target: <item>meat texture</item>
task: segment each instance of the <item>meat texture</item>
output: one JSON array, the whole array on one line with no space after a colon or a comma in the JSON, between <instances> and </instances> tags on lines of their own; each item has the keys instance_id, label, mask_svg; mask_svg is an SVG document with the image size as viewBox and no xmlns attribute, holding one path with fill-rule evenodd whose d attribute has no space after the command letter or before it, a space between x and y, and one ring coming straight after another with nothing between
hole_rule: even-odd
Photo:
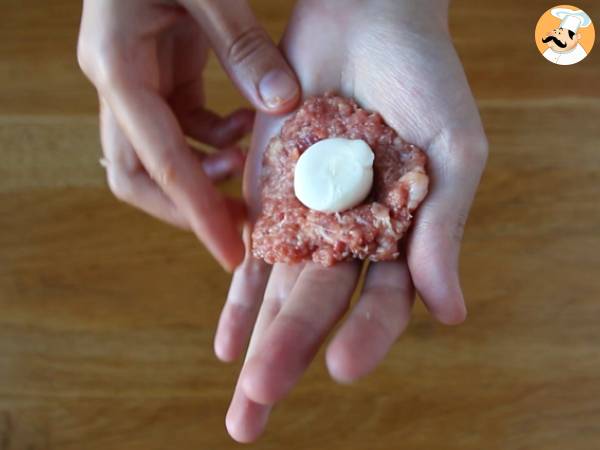
<instances>
[{"instance_id":1,"label":"meat texture","mask_svg":"<svg viewBox=\"0 0 600 450\"><path fill-rule=\"evenodd\" d=\"M426 155L421 149L402 140L392 128L387 125L379 114L362 109L353 100L332 94L308 98L294 115L285 122L279 135L272 138L263 156L261 181L262 191L262 210L252 232L252 248L254 256L272 264L276 262L293 263L311 259L325 266L331 266L337 262L352 259L379 261L395 259L399 254L399 242L411 224L412 214L427 194ZM374 152L374 181L371 193L360 205L340 213L324 213L309 209L295 197L293 183L295 165L303 151L318 141L333 137L365 140Z\"/></svg>"}]
</instances>

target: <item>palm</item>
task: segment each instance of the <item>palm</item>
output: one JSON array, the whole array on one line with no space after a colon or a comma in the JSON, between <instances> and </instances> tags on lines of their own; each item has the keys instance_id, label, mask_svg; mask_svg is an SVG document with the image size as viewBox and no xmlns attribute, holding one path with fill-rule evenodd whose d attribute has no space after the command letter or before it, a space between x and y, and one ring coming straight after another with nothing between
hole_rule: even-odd
<instances>
[{"instance_id":1,"label":"palm","mask_svg":"<svg viewBox=\"0 0 600 450\"><path fill-rule=\"evenodd\" d=\"M378 112L405 139L422 147L428 154L428 170L432 181L430 193L416 215L414 225L406 242L406 255L397 261L372 264L357 304L330 344L326 356L328 368L333 377L341 381L352 381L373 369L408 323L415 286L434 316L445 323L458 323L465 317L464 303L458 281L457 264L460 235L485 158L485 140L476 108L461 67L445 28L433 26L425 30L382 18L380 9L371 18L369 8L354 17L328 9L325 2L306 0L298 4L282 42L283 49L300 80L305 97L332 90L356 99L361 106ZM264 297L244 367L228 415L228 427L235 438L251 441L261 430L270 406L283 397L300 377L327 334L345 312L359 275L358 263L345 263L326 269L311 263L293 266L275 264L265 290L256 273L266 276L267 269L248 271L248 266L261 267L250 258L235 276L217 336L217 350L228 359L240 350L240 329L249 327L233 320L242 311L249 317L258 297ZM245 176L246 196L255 215L259 210L260 172L262 153L270 137L277 133L283 119L258 115ZM219 338L229 332L229 350L224 350Z\"/></svg>"},{"instance_id":2,"label":"palm","mask_svg":"<svg viewBox=\"0 0 600 450\"><path fill-rule=\"evenodd\" d=\"M333 90L351 98L355 98L361 106L378 112L404 139L428 150L437 137L453 135L458 139L483 139L479 116L461 65L447 34L442 29L423 35L407 27L399 29L397 23L384 23L376 30L360 25L354 28L336 14L329 15L321 3L310 1L310 8L299 5L283 41L283 47L302 84L305 97ZM257 145L270 138L283 119L261 116L255 131L256 144L251 150L251 158L260 159L264 145ZM446 155L428 154L434 169ZM258 175L248 174L247 179L254 180ZM368 22L368 18L361 17L361 22ZM260 163L250 167L258 168ZM258 186L252 183L253 190Z\"/></svg>"}]
</instances>

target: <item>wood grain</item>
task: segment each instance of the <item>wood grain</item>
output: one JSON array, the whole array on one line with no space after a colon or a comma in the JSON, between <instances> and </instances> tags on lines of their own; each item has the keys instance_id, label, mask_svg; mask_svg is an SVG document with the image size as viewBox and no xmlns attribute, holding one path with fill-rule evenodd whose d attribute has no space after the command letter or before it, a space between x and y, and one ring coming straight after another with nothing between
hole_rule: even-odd
<instances>
[{"instance_id":1,"label":"wood grain","mask_svg":"<svg viewBox=\"0 0 600 450\"><path fill-rule=\"evenodd\" d=\"M411 326L374 375L350 388L336 385L328 378L320 356L291 397L275 410L267 434L254 448L289 449L591 450L600 443L600 207L600 48L575 67L559 68L541 59L532 41L535 21L550 4L542 1L457 1L452 5L452 28L455 42L479 104L491 145L490 161L467 228L462 259L462 274L471 314L465 325L451 329L437 324L418 305ZM81 5L72 1L3 0L0 29L0 450L188 449L236 449L224 430L224 416L239 366L221 365L212 354L213 332L229 281L191 235L167 227L116 201L107 190L100 166L95 94L78 70L74 54ZM224 113L242 102L213 60L206 73L209 103ZM262 22L275 37L281 34L292 2L263 0L252 2ZM578 5L600 21L600 4L582 0Z\"/></svg>"}]
</instances>

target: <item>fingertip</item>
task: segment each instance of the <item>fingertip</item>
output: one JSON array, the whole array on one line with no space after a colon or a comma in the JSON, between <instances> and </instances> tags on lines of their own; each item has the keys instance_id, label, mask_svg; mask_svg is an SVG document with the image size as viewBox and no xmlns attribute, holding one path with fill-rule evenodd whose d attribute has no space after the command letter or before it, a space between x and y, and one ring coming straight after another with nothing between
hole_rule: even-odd
<instances>
[{"instance_id":1,"label":"fingertip","mask_svg":"<svg viewBox=\"0 0 600 450\"><path fill-rule=\"evenodd\" d=\"M409 266L414 285L427 309L434 318L441 323L448 325L458 325L466 319L467 311L460 283L457 265L458 248L451 252L443 245L426 252L413 250L409 255ZM430 252L434 252L434 258L429 257Z\"/></svg>"},{"instance_id":2,"label":"fingertip","mask_svg":"<svg viewBox=\"0 0 600 450\"><path fill-rule=\"evenodd\" d=\"M231 438L240 443L245 444L251 443L255 441L262 435L267 422L270 409L261 405L254 404L247 399L242 399L238 401L233 401L225 417L225 424L227 431Z\"/></svg>"},{"instance_id":3,"label":"fingertip","mask_svg":"<svg viewBox=\"0 0 600 450\"><path fill-rule=\"evenodd\" d=\"M245 150L241 148L237 148L232 151L234 153L236 160L237 165L236 166L236 170L235 174L242 177L247 157L247 150Z\"/></svg>"},{"instance_id":4,"label":"fingertip","mask_svg":"<svg viewBox=\"0 0 600 450\"><path fill-rule=\"evenodd\" d=\"M239 356L239 352L237 352L233 344L231 334L230 334L223 330L221 325L219 325L214 341L213 347L215 355L221 362L228 363L234 362Z\"/></svg>"},{"instance_id":5,"label":"fingertip","mask_svg":"<svg viewBox=\"0 0 600 450\"><path fill-rule=\"evenodd\" d=\"M333 380L340 384L347 385L353 384L355 382L363 375L357 371L351 354L347 350L345 346L339 344L337 340L334 340L327 350L325 360L328 371Z\"/></svg>"},{"instance_id":6,"label":"fingertip","mask_svg":"<svg viewBox=\"0 0 600 450\"><path fill-rule=\"evenodd\" d=\"M235 117L239 120L240 119L254 119L255 114L255 110L251 108L247 107L241 107L231 112L231 117Z\"/></svg>"},{"instance_id":7,"label":"fingertip","mask_svg":"<svg viewBox=\"0 0 600 450\"><path fill-rule=\"evenodd\" d=\"M234 272L239 263L237 262L238 258L230 259L225 260L221 260L220 262L222 267L225 271L226 273L231 274Z\"/></svg>"},{"instance_id":8,"label":"fingertip","mask_svg":"<svg viewBox=\"0 0 600 450\"><path fill-rule=\"evenodd\" d=\"M245 250L240 230L235 222L230 199L219 193L210 183L206 188L209 192L205 193L202 207L194 207L190 219L191 228L196 236L226 272L231 273L242 263L245 254ZM200 192L200 199L202 199L202 192Z\"/></svg>"},{"instance_id":9,"label":"fingertip","mask_svg":"<svg viewBox=\"0 0 600 450\"><path fill-rule=\"evenodd\" d=\"M238 359L243 352L249 337L251 333L253 324L256 318L257 311L255 307L245 304L236 304L231 296L231 292L236 289L231 290L220 317L214 340L214 349L215 353L220 360L224 362L232 362Z\"/></svg>"},{"instance_id":10,"label":"fingertip","mask_svg":"<svg viewBox=\"0 0 600 450\"><path fill-rule=\"evenodd\" d=\"M233 176L238 176L242 174L245 161L245 156L243 151L237 147L232 147L210 155L202 159L202 166L205 173L211 180L215 182L222 181Z\"/></svg>"},{"instance_id":11,"label":"fingertip","mask_svg":"<svg viewBox=\"0 0 600 450\"><path fill-rule=\"evenodd\" d=\"M456 293L448 295L441 295L434 298L430 297L425 301L425 305L433 317L439 322L445 325L459 325L465 321L467 317L467 308L460 288L457 288Z\"/></svg>"},{"instance_id":12,"label":"fingertip","mask_svg":"<svg viewBox=\"0 0 600 450\"><path fill-rule=\"evenodd\" d=\"M222 265L226 272L231 273L242 263L245 255L245 248L241 236L237 235L235 231L234 236L235 241L228 244L227 252L226 256L225 256L220 259Z\"/></svg>"},{"instance_id":13,"label":"fingertip","mask_svg":"<svg viewBox=\"0 0 600 450\"><path fill-rule=\"evenodd\" d=\"M297 103L300 97L300 88L295 76L285 69L281 68L277 68L270 71L263 76L258 85L259 96L262 103L258 106L263 111L270 114L280 114L292 110Z\"/></svg>"},{"instance_id":14,"label":"fingertip","mask_svg":"<svg viewBox=\"0 0 600 450\"><path fill-rule=\"evenodd\" d=\"M223 123L232 135L236 137L236 141L242 138L251 132L253 128L256 112L254 109L247 108L243 107L236 110L231 113L225 118L223 119Z\"/></svg>"},{"instance_id":15,"label":"fingertip","mask_svg":"<svg viewBox=\"0 0 600 450\"><path fill-rule=\"evenodd\" d=\"M219 349L218 350L215 346L215 354L219 360L220 361L227 364L231 364L237 360L237 355L233 355Z\"/></svg>"},{"instance_id":16,"label":"fingertip","mask_svg":"<svg viewBox=\"0 0 600 450\"><path fill-rule=\"evenodd\" d=\"M452 301L450 306L446 308L435 314L436 319L443 324L452 326L461 324L466 320L467 316L467 311L465 303L462 297L458 300Z\"/></svg>"},{"instance_id":17,"label":"fingertip","mask_svg":"<svg viewBox=\"0 0 600 450\"><path fill-rule=\"evenodd\" d=\"M244 251L242 246L239 251L237 249L230 251L226 257L216 257L224 271L231 275L235 270L241 263L243 259Z\"/></svg>"},{"instance_id":18,"label":"fingertip","mask_svg":"<svg viewBox=\"0 0 600 450\"><path fill-rule=\"evenodd\" d=\"M244 444L249 444L257 440L260 435L262 434L262 430L258 429L253 429L246 426L236 418L232 418L232 416L229 412L226 417L225 425L228 433L232 439L239 443Z\"/></svg>"},{"instance_id":19,"label":"fingertip","mask_svg":"<svg viewBox=\"0 0 600 450\"><path fill-rule=\"evenodd\" d=\"M252 130L256 113L255 110L248 108L240 108L232 113L231 117L240 124L245 134L250 133Z\"/></svg>"},{"instance_id":20,"label":"fingertip","mask_svg":"<svg viewBox=\"0 0 600 450\"><path fill-rule=\"evenodd\" d=\"M258 109L268 113L281 113L291 110L300 96L300 88L297 78L281 52L255 17L247 2L241 2L233 9L223 2L203 2L202 8L197 2L188 2L192 12L197 17L213 48L230 77L235 81L242 94ZM220 17L216 22L213 17Z\"/></svg>"}]
</instances>

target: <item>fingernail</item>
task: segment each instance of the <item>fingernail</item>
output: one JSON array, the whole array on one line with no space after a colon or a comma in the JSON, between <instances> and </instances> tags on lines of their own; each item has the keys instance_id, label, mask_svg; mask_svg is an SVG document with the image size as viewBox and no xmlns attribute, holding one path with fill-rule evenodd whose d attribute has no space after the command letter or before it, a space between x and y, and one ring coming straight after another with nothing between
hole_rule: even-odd
<instances>
[{"instance_id":1,"label":"fingernail","mask_svg":"<svg viewBox=\"0 0 600 450\"><path fill-rule=\"evenodd\" d=\"M274 69L265 75L260 82L258 87L260 96L267 107L273 109L277 108L295 98L298 94L298 87L296 81L285 71L278 69Z\"/></svg>"}]
</instances>

